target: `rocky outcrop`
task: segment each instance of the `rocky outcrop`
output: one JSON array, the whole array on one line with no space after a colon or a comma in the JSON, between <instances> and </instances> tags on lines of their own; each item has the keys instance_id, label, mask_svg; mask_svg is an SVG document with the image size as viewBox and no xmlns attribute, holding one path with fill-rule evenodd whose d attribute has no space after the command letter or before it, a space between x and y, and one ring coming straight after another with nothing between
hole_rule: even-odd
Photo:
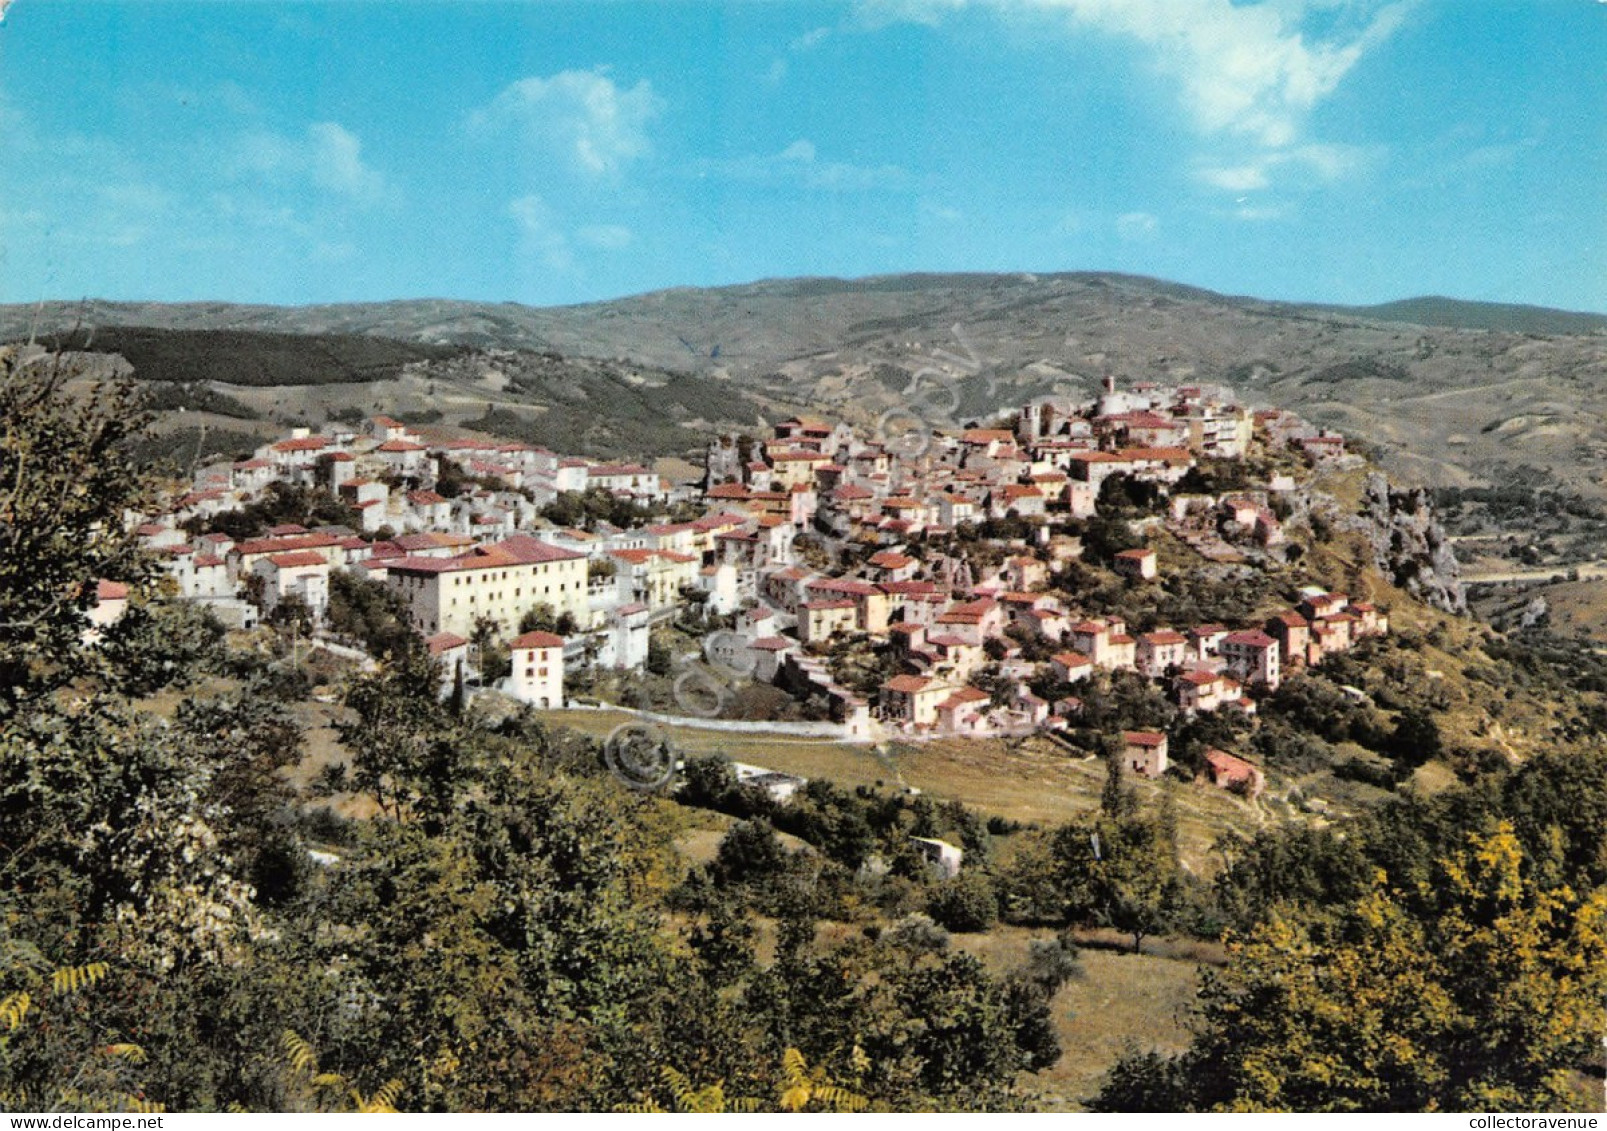
<instances>
[{"instance_id":1,"label":"rocky outcrop","mask_svg":"<svg viewBox=\"0 0 1607 1131\"><path fill-rule=\"evenodd\" d=\"M1422 488L1400 491L1391 488L1384 474L1375 472L1368 477L1361 511L1372 547L1376 566L1393 584L1432 606L1458 615L1467 613L1466 597L1460 578L1460 567L1448 538L1435 514L1431 496Z\"/></svg>"}]
</instances>

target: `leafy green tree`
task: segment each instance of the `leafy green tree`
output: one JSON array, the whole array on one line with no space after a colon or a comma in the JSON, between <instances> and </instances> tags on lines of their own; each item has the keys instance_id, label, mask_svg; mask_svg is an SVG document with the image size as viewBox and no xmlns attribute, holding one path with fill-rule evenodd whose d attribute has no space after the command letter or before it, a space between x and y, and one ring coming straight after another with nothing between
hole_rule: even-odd
<instances>
[{"instance_id":1,"label":"leafy green tree","mask_svg":"<svg viewBox=\"0 0 1607 1131\"><path fill-rule=\"evenodd\" d=\"M735 902L728 898L716 898L710 901L704 918L692 927L687 943L701 964L704 979L713 987L720 988L731 985L750 972L755 964L754 941L757 933L754 925Z\"/></svg>"},{"instance_id":2,"label":"leafy green tree","mask_svg":"<svg viewBox=\"0 0 1607 1131\"><path fill-rule=\"evenodd\" d=\"M1114 561L1116 554L1126 550L1140 548L1143 544L1143 540L1124 519L1116 516L1101 514L1086 520L1082 536L1085 560L1107 565Z\"/></svg>"},{"instance_id":3,"label":"leafy green tree","mask_svg":"<svg viewBox=\"0 0 1607 1131\"><path fill-rule=\"evenodd\" d=\"M929 896L928 910L934 920L948 930L963 933L985 932L996 923L998 918L998 900L991 881L985 873L975 870L967 870L954 877L937 884Z\"/></svg>"},{"instance_id":4,"label":"leafy green tree","mask_svg":"<svg viewBox=\"0 0 1607 1131\"><path fill-rule=\"evenodd\" d=\"M327 619L330 629L357 639L375 657L392 656L418 644L406 603L395 590L370 578L363 578L348 570L337 570L330 574L330 591Z\"/></svg>"},{"instance_id":5,"label":"leafy green tree","mask_svg":"<svg viewBox=\"0 0 1607 1131\"><path fill-rule=\"evenodd\" d=\"M1103 815L1091 821L1074 822L1059 829L1053 839L1062 904L1070 921L1110 925L1132 936L1135 953L1140 951L1144 937L1166 931L1174 924L1183 905L1183 890L1174 830L1164 816L1131 813L1117 816Z\"/></svg>"},{"instance_id":6,"label":"leafy green tree","mask_svg":"<svg viewBox=\"0 0 1607 1131\"><path fill-rule=\"evenodd\" d=\"M1607 888L1582 895L1566 887L1542 889L1524 874L1523 847L1505 822L1489 835L1473 835L1464 849L1440 861L1433 886L1414 893L1395 890L1384 875L1329 928L1276 914L1230 945L1229 967L1207 976L1202 988L1198 1035L1191 1049L1175 1061L1124 1061L1113 1075L1120 1088L1142 1095L1175 1095L1173 1082L1194 1109L1320 1111L1553 1110L1568 1104L1568 1074L1596 1052L1596 1036L1607 1023Z\"/></svg>"},{"instance_id":7,"label":"leafy green tree","mask_svg":"<svg viewBox=\"0 0 1607 1131\"><path fill-rule=\"evenodd\" d=\"M487 683L506 670L510 662L508 649L503 646L501 624L497 619L488 615L482 615L476 618L471 633L470 641L479 659L479 673L482 684Z\"/></svg>"},{"instance_id":8,"label":"leafy green tree","mask_svg":"<svg viewBox=\"0 0 1607 1131\"><path fill-rule=\"evenodd\" d=\"M1431 713L1420 708L1411 707L1402 712L1387 743L1387 749L1403 769L1409 770L1441 756L1443 748L1439 727Z\"/></svg>"},{"instance_id":9,"label":"leafy green tree","mask_svg":"<svg viewBox=\"0 0 1607 1131\"><path fill-rule=\"evenodd\" d=\"M187 601L135 601L105 630L99 643L111 684L125 694L136 697L149 696L169 686L185 687L204 671L214 670L222 663L225 629L207 609Z\"/></svg>"},{"instance_id":10,"label":"leafy green tree","mask_svg":"<svg viewBox=\"0 0 1607 1131\"><path fill-rule=\"evenodd\" d=\"M1133 1041L1128 1041L1120 1058L1106 1074L1096 1095L1085 1102L1088 1110L1101 1113L1173 1113L1189 1109L1190 1099L1176 1060L1155 1050L1141 1050Z\"/></svg>"},{"instance_id":11,"label":"leafy green tree","mask_svg":"<svg viewBox=\"0 0 1607 1131\"><path fill-rule=\"evenodd\" d=\"M260 537L271 527L292 523L314 528L320 526L342 526L353 530L362 529L361 515L358 510L325 490L277 481L269 484L260 499L239 509L220 513L196 525L198 530L204 526L240 541Z\"/></svg>"},{"instance_id":12,"label":"leafy green tree","mask_svg":"<svg viewBox=\"0 0 1607 1131\"><path fill-rule=\"evenodd\" d=\"M299 594L289 593L280 598L264 620L292 640L302 638L311 634L315 624L313 613L305 600Z\"/></svg>"},{"instance_id":13,"label":"leafy green tree","mask_svg":"<svg viewBox=\"0 0 1607 1131\"><path fill-rule=\"evenodd\" d=\"M136 582L149 573L123 520L126 509L137 509L151 497L151 483L134 468L123 447L147 420L131 382L102 385L84 397L67 389L77 371L58 357L25 359L14 346L0 349L0 513L0 713L11 711L27 693L61 685L76 674L72 659L80 648L86 610L95 603L98 578Z\"/></svg>"},{"instance_id":14,"label":"leafy green tree","mask_svg":"<svg viewBox=\"0 0 1607 1131\"><path fill-rule=\"evenodd\" d=\"M780 842L769 821L761 820L739 822L721 841L710 872L719 885L768 884L782 877L789 869L790 855Z\"/></svg>"},{"instance_id":15,"label":"leafy green tree","mask_svg":"<svg viewBox=\"0 0 1607 1131\"><path fill-rule=\"evenodd\" d=\"M336 726L343 745L351 752L353 783L394 820L408 820L420 815L421 806L438 817L451 810L456 791L470 784L460 774L459 747L451 741L456 724L437 697L439 683L435 667L421 648L407 652L376 671L360 676L349 685L345 700L353 715Z\"/></svg>"},{"instance_id":16,"label":"leafy green tree","mask_svg":"<svg viewBox=\"0 0 1607 1131\"><path fill-rule=\"evenodd\" d=\"M35 936L39 943L75 962L80 955L62 948L100 944L115 947L127 963L152 974L235 960L259 924L247 889L220 847L217 826L227 816L205 800L213 771L188 744L174 740L168 729L110 699L97 697L41 708L0 730L0 842L17 848L0 856L0 890L26 897L47 934Z\"/></svg>"},{"instance_id":17,"label":"leafy green tree","mask_svg":"<svg viewBox=\"0 0 1607 1131\"><path fill-rule=\"evenodd\" d=\"M240 693L186 701L178 707L174 721L187 746L201 762L211 768L205 800L229 818L219 828L220 845L253 888L258 904L281 905L293 898L305 884L309 861L294 827L295 794L281 773L298 762L302 754L302 728L285 705L249 686Z\"/></svg>"}]
</instances>

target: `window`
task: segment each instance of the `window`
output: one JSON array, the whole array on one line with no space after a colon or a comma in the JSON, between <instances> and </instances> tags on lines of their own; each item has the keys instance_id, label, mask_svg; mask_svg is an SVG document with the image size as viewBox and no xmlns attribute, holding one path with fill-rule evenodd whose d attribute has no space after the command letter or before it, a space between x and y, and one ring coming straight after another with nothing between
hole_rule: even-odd
<instances>
[{"instance_id":1,"label":"window","mask_svg":"<svg viewBox=\"0 0 1607 1131\"><path fill-rule=\"evenodd\" d=\"M527 667L526 672L526 678L530 679L535 677L535 669L532 667Z\"/></svg>"},{"instance_id":2,"label":"window","mask_svg":"<svg viewBox=\"0 0 1607 1131\"><path fill-rule=\"evenodd\" d=\"M539 669L539 674L541 678L546 678L548 675L548 668L544 667Z\"/></svg>"}]
</instances>

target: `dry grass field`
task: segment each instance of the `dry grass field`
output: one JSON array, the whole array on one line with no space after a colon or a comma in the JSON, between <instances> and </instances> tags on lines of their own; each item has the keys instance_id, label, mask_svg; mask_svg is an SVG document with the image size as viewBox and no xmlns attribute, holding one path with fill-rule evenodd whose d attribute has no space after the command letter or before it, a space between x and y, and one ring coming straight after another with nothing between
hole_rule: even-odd
<instances>
[{"instance_id":1,"label":"dry grass field","mask_svg":"<svg viewBox=\"0 0 1607 1131\"><path fill-rule=\"evenodd\" d=\"M1047 739L1006 740L952 739L871 747L764 734L719 732L683 727L665 727L672 742L686 754L723 753L730 758L813 779L825 779L844 786L912 787L941 800L958 800L982 814L1050 827L1096 810L1106 771L1099 758L1076 758ZM1185 863L1201 875L1215 871L1210 847L1228 829L1250 834L1268 819L1262 809L1225 792L1206 787L1138 780L1134 783L1145 803L1157 803L1164 788L1174 792L1179 819L1180 846ZM541 713L543 721L600 737L633 718L618 711L562 710Z\"/></svg>"}]
</instances>

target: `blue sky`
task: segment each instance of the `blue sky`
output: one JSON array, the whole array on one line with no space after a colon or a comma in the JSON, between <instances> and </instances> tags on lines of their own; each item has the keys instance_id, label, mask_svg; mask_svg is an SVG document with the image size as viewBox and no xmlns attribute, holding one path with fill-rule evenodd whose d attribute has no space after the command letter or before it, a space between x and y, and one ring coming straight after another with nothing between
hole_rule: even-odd
<instances>
[{"instance_id":1,"label":"blue sky","mask_svg":"<svg viewBox=\"0 0 1607 1131\"><path fill-rule=\"evenodd\" d=\"M0 302L83 297L295 303L433 296L555 305L656 289L808 274L851 276L918 270L1122 270L1269 298L1365 303L1428 293L1607 312L1607 4L1596 0L868 0L856 3L175 3L14 0L0 22Z\"/></svg>"}]
</instances>

